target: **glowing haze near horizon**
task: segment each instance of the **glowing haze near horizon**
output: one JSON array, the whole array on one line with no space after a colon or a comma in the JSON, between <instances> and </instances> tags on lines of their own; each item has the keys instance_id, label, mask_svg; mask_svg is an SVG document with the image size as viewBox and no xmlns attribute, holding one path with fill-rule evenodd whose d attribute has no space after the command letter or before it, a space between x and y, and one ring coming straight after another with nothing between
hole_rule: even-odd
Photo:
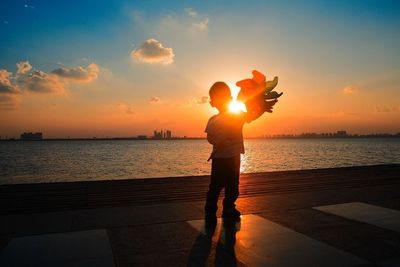
<instances>
[{"instance_id":1,"label":"glowing haze near horizon","mask_svg":"<svg viewBox=\"0 0 400 267\"><path fill-rule=\"evenodd\" d=\"M180 1L46 1L0 1L0 136L18 136L23 131L42 131L45 137L89 137L151 135L154 129L171 129L176 136L202 136L207 119L217 112L209 106L208 89L216 81L222 80L229 84L234 94L238 91L234 82L250 77L253 68L264 72L268 78L279 76L277 91L285 91L272 114L267 114L245 127L245 136L286 133L347 131L353 133L400 132L400 33L400 1L220 1L216 3L203 1L184 2Z\"/></svg>"}]
</instances>

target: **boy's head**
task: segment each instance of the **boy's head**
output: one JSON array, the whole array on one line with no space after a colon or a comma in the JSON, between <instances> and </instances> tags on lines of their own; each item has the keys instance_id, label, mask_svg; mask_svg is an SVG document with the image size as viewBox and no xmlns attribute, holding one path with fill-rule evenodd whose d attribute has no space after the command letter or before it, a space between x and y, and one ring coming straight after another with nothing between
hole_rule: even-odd
<instances>
[{"instance_id":1,"label":"boy's head","mask_svg":"<svg viewBox=\"0 0 400 267\"><path fill-rule=\"evenodd\" d=\"M210 103L212 107L215 107L221 112L228 110L229 105L232 100L231 92L229 87L226 83L222 82L215 82L211 87L209 91L210 99Z\"/></svg>"}]
</instances>

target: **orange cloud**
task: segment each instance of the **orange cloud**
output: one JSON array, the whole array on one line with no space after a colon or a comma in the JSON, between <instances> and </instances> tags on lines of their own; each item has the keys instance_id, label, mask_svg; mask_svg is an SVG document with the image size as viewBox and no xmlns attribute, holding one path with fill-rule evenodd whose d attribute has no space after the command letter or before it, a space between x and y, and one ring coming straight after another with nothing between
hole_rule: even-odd
<instances>
[{"instance_id":1,"label":"orange cloud","mask_svg":"<svg viewBox=\"0 0 400 267\"><path fill-rule=\"evenodd\" d=\"M209 98L207 97L209 96L205 96L201 97L201 98L196 100L196 103L199 104L206 104L207 103Z\"/></svg>"},{"instance_id":2,"label":"orange cloud","mask_svg":"<svg viewBox=\"0 0 400 267\"><path fill-rule=\"evenodd\" d=\"M400 110L400 107L396 106L376 106L375 109L376 112L381 113L396 112Z\"/></svg>"},{"instance_id":3,"label":"orange cloud","mask_svg":"<svg viewBox=\"0 0 400 267\"><path fill-rule=\"evenodd\" d=\"M132 115L136 114L136 113L132 107L124 103L121 103L117 104L117 107L122 110L127 114Z\"/></svg>"},{"instance_id":4,"label":"orange cloud","mask_svg":"<svg viewBox=\"0 0 400 267\"><path fill-rule=\"evenodd\" d=\"M73 82L90 82L98 78L100 70L99 66L94 63L89 64L86 68L80 66L71 68L63 67L56 69L48 73L40 70L32 70L32 67L29 61L22 61L16 64L17 70L15 75L5 69L0 69L0 109L7 110L12 110L18 108L20 98L25 90L26 91L41 93L49 93L64 94L68 85Z\"/></svg>"},{"instance_id":5,"label":"orange cloud","mask_svg":"<svg viewBox=\"0 0 400 267\"><path fill-rule=\"evenodd\" d=\"M173 49L164 47L162 43L155 39L150 38L140 45L138 49L132 51L130 56L138 62L149 63L172 64L174 56Z\"/></svg>"},{"instance_id":6,"label":"orange cloud","mask_svg":"<svg viewBox=\"0 0 400 267\"><path fill-rule=\"evenodd\" d=\"M23 75L29 72L32 68L32 67L29 62L30 61L22 61L16 64L17 66L17 75Z\"/></svg>"},{"instance_id":7,"label":"orange cloud","mask_svg":"<svg viewBox=\"0 0 400 267\"><path fill-rule=\"evenodd\" d=\"M345 94L350 94L354 93L358 91L358 87L353 86L349 85L345 87L340 91Z\"/></svg>"},{"instance_id":8,"label":"orange cloud","mask_svg":"<svg viewBox=\"0 0 400 267\"><path fill-rule=\"evenodd\" d=\"M41 93L61 93L65 92L66 82L62 80L56 75L51 73L47 73L39 70L35 70L24 78L22 81L22 86L24 90L26 90Z\"/></svg>"},{"instance_id":9,"label":"orange cloud","mask_svg":"<svg viewBox=\"0 0 400 267\"><path fill-rule=\"evenodd\" d=\"M9 72L5 69L0 69L0 93L15 94L19 93L19 91L17 87L14 83L12 79L12 73Z\"/></svg>"},{"instance_id":10,"label":"orange cloud","mask_svg":"<svg viewBox=\"0 0 400 267\"><path fill-rule=\"evenodd\" d=\"M19 106L19 98L14 95L2 94L0 94L0 110L14 110L18 108Z\"/></svg>"},{"instance_id":11,"label":"orange cloud","mask_svg":"<svg viewBox=\"0 0 400 267\"><path fill-rule=\"evenodd\" d=\"M94 63L89 64L86 68L80 66L76 67L64 67L58 68L48 73L40 70L32 70L32 67L28 61L22 61L17 64L17 75L12 80L12 74L6 70L0 70L0 92L15 93L23 90L44 93L64 93L69 83L74 82L90 82L98 78L100 70L98 65Z\"/></svg>"},{"instance_id":12,"label":"orange cloud","mask_svg":"<svg viewBox=\"0 0 400 267\"><path fill-rule=\"evenodd\" d=\"M90 63L86 69L82 67L81 66L68 68L69 67L61 67L52 71L51 73L55 74L63 78L78 81L85 82L89 82L93 80L97 79L99 72L99 68L97 64L93 63Z\"/></svg>"}]
</instances>

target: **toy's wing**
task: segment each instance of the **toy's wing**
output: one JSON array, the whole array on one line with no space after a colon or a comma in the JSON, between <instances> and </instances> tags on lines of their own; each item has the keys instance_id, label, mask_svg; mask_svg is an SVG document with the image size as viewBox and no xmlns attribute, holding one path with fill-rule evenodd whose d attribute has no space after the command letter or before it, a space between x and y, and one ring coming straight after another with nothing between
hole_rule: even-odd
<instances>
[{"instance_id":1,"label":"toy's wing","mask_svg":"<svg viewBox=\"0 0 400 267\"><path fill-rule=\"evenodd\" d=\"M255 91L256 86L255 82L251 79L246 79L237 82L236 85L241 88L237 98L240 101L245 102L254 96L255 94L254 89Z\"/></svg>"},{"instance_id":2,"label":"toy's wing","mask_svg":"<svg viewBox=\"0 0 400 267\"><path fill-rule=\"evenodd\" d=\"M283 93L284 92L278 93L275 91L270 91L266 96L265 98L266 100L275 99L279 98Z\"/></svg>"},{"instance_id":3,"label":"toy's wing","mask_svg":"<svg viewBox=\"0 0 400 267\"><path fill-rule=\"evenodd\" d=\"M248 88L253 86L253 81L250 79L246 79L236 82L236 86L237 86L243 89L244 88Z\"/></svg>"},{"instance_id":4,"label":"toy's wing","mask_svg":"<svg viewBox=\"0 0 400 267\"><path fill-rule=\"evenodd\" d=\"M265 84L265 91L267 95L270 92L277 86L278 82L278 78L276 75L272 81L266 81Z\"/></svg>"},{"instance_id":5,"label":"toy's wing","mask_svg":"<svg viewBox=\"0 0 400 267\"><path fill-rule=\"evenodd\" d=\"M266 79L265 75L264 75L258 71L257 70L253 70L252 72L253 76L252 80L258 84L264 84L264 83Z\"/></svg>"}]
</instances>

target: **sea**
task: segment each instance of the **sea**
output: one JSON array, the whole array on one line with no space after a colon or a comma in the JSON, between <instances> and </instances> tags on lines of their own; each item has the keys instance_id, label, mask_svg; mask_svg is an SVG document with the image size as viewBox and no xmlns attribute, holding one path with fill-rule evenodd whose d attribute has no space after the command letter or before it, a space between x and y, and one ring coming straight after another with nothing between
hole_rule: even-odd
<instances>
[{"instance_id":1,"label":"sea","mask_svg":"<svg viewBox=\"0 0 400 267\"><path fill-rule=\"evenodd\" d=\"M0 141L0 184L10 184L98 180L134 179L145 178L188 176L209 174L211 165L207 160L210 154L211 146L205 139L187 140L112 140L20 141ZM383 164L400 164L400 138L318 138L316 139L249 139L245 140L246 153L242 155L241 173L293 170Z\"/></svg>"}]
</instances>

